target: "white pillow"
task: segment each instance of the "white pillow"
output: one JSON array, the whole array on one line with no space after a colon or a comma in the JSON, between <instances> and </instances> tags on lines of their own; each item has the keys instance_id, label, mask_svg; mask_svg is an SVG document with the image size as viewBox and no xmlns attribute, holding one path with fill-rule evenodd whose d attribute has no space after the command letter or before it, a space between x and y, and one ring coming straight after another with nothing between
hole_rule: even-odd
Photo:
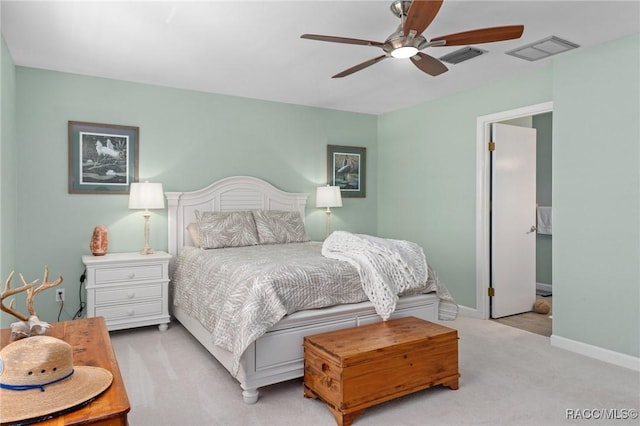
<instances>
[{"instance_id":1,"label":"white pillow","mask_svg":"<svg viewBox=\"0 0 640 426\"><path fill-rule=\"evenodd\" d=\"M194 223L190 223L187 227L188 232L192 242L193 246L199 248L201 247L201 245L198 232L198 227L197 223L193 222Z\"/></svg>"}]
</instances>

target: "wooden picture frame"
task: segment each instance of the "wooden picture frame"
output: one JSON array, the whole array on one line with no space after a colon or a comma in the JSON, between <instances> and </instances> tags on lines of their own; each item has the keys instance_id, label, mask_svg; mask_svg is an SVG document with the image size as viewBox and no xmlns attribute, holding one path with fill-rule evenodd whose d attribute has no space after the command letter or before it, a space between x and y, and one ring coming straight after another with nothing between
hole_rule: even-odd
<instances>
[{"instance_id":1,"label":"wooden picture frame","mask_svg":"<svg viewBox=\"0 0 640 426\"><path fill-rule=\"evenodd\" d=\"M327 183L332 186L337 186L341 188L341 197L366 197L366 148L349 146L327 145Z\"/></svg>"},{"instance_id":2,"label":"wooden picture frame","mask_svg":"<svg viewBox=\"0 0 640 426\"><path fill-rule=\"evenodd\" d=\"M130 183L138 181L138 157L139 127L82 122L68 121L68 192L86 194L129 194Z\"/></svg>"}]
</instances>

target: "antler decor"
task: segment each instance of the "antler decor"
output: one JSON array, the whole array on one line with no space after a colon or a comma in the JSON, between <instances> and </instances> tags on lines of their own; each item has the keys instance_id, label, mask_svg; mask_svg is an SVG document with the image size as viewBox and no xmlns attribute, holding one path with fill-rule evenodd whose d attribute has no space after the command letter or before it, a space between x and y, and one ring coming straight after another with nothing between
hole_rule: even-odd
<instances>
[{"instance_id":1,"label":"antler decor","mask_svg":"<svg viewBox=\"0 0 640 426\"><path fill-rule=\"evenodd\" d=\"M14 275L14 271L12 271L6 281L4 290L0 295L0 310L1 310L21 320L11 324L11 338L15 340L33 335L45 333L50 324L39 319L35 311L33 304L33 300L38 294L47 289L57 286L63 281L63 277L59 276L55 281L49 282L49 274L48 267L45 266L43 281L39 287L35 288L34 287L38 280L28 283L20 273L20 277L23 284L22 287L11 289L11 282ZM4 303L4 299L22 292L26 292L27 296L26 304L29 316L21 313L13 308L14 299L12 299L7 307Z\"/></svg>"},{"instance_id":2,"label":"antler decor","mask_svg":"<svg viewBox=\"0 0 640 426\"><path fill-rule=\"evenodd\" d=\"M7 279L5 283L5 287L4 291L0 294L0 309L5 312L23 321L28 321L28 316L25 315L14 309L13 308L14 299L11 300L8 306L5 306L3 302L5 298L14 295L18 293L23 292L32 287L36 284L37 280L33 281L34 282L27 284L25 281L23 287L12 289L10 287L13 276L15 271L12 271Z\"/></svg>"}]
</instances>

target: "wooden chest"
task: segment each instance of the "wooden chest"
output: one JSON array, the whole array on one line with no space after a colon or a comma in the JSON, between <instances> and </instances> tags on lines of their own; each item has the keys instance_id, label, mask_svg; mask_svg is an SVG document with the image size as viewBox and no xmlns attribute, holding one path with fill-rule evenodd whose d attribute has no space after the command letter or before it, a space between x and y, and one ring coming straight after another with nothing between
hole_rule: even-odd
<instances>
[{"instance_id":1,"label":"wooden chest","mask_svg":"<svg viewBox=\"0 0 640 426\"><path fill-rule=\"evenodd\" d=\"M326 403L339 425L349 426L355 417L363 412L365 408L417 391L441 384L452 389L458 389L458 338L456 330L413 317L397 319L304 337L304 396L310 398L320 398Z\"/></svg>"}]
</instances>

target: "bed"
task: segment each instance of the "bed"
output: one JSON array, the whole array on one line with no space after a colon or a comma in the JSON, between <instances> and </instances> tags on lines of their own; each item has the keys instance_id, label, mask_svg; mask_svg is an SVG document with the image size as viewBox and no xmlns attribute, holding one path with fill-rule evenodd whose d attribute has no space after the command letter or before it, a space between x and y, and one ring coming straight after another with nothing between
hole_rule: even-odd
<instances>
[{"instance_id":1,"label":"bed","mask_svg":"<svg viewBox=\"0 0 640 426\"><path fill-rule=\"evenodd\" d=\"M304 336L343 328L373 323L381 320L372 303L367 300L320 308L308 309L286 314L257 338L251 340L240 355L217 344L210 327L203 325L202 318L180 305L172 302L172 315L239 381L244 402L251 404L258 401L258 388L303 376L303 353L302 344ZM168 208L168 247L171 255L172 291L172 300L176 297L175 281L176 263L184 262L186 256L197 251L204 252L212 250L196 250L188 226L196 222L201 212L237 212L270 211L299 213L303 222L308 194L285 192L258 178L247 176L234 176L219 180L202 189L188 192L167 192ZM399 299L391 316L393 318L413 316L432 321L437 320L442 301L438 294L410 294ZM323 243L308 242L310 246Z\"/></svg>"}]
</instances>

